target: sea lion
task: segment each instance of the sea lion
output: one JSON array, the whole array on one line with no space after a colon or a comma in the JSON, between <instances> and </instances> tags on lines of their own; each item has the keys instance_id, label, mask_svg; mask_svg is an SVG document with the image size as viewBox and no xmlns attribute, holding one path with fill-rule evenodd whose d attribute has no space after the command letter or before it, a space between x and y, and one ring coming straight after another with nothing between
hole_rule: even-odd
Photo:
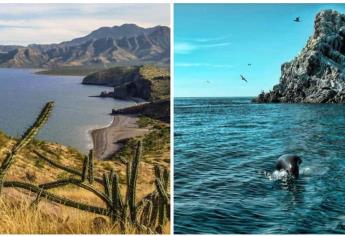
<instances>
[{"instance_id":1,"label":"sea lion","mask_svg":"<svg viewBox=\"0 0 345 236\"><path fill-rule=\"evenodd\" d=\"M294 178L298 178L299 176L299 166L302 162L302 160L299 156L291 154L286 154L279 157L276 164L276 169L278 170L282 170L282 169L287 171L289 175L293 176Z\"/></svg>"}]
</instances>

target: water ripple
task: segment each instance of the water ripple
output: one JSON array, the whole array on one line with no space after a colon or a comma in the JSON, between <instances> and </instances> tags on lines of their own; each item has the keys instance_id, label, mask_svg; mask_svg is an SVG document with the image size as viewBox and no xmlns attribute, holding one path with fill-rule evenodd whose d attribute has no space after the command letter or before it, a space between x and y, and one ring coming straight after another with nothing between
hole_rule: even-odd
<instances>
[{"instance_id":1,"label":"water ripple","mask_svg":"<svg viewBox=\"0 0 345 236\"><path fill-rule=\"evenodd\" d=\"M175 99L175 233L276 233L345 233L345 187L344 183L345 161L344 137L345 133L345 105L281 104L251 104L249 98L222 98L192 99ZM300 178L296 180L288 179L284 173L274 172L275 160L284 153L298 153L303 159Z\"/></svg>"}]
</instances>

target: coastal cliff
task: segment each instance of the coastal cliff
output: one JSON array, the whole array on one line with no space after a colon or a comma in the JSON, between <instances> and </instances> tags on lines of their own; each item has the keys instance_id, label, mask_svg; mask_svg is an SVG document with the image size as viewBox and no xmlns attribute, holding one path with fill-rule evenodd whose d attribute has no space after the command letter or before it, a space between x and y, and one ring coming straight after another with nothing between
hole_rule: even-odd
<instances>
[{"instance_id":1,"label":"coastal cliff","mask_svg":"<svg viewBox=\"0 0 345 236\"><path fill-rule=\"evenodd\" d=\"M151 118L160 120L167 123L170 123L170 99L163 99L154 102L141 104L134 106L126 108L120 109L113 109L112 112L113 115L126 114L139 114L142 116L146 116Z\"/></svg>"},{"instance_id":2,"label":"coastal cliff","mask_svg":"<svg viewBox=\"0 0 345 236\"><path fill-rule=\"evenodd\" d=\"M145 66L121 67L116 67L94 73L85 77L82 83L84 84L103 85L113 87L113 92L107 93L102 91L101 97L112 97L120 99L140 98L149 101L154 101L170 97L170 76L168 70L151 65L143 65Z\"/></svg>"},{"instance_id":3,"label":"coastal cliff","mask_svg":"<svg viewBox=\"0 0 345 236\"><path fill-rule=\"evenodd\" d=\"M279 84L275 85L271 91L267 92L263 92L252 101L260 103L345 103L345 23L345 15L333 10L323 10L316 15L314 25L314 33L309 39L306 45L302 50L299 55L295 57L292 61L285 63L281 66L281 75Z\"/></svg>"}]
</instances>

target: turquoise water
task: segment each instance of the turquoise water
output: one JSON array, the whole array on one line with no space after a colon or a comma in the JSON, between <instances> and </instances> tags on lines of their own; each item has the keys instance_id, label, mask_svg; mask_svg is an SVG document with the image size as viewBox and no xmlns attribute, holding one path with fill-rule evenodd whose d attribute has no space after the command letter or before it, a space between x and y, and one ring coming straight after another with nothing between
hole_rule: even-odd
<instances>
[{"instance_id":1,"label":"turquoise water","mask_svg":"<svg viewBox=\"0 0 345 236\"><path fill-rule=\"evenodd\" d=\"M46 102L51 100L55 101L55 108L51 117L48 122L38 135L38 138L55 142L71 146L85 153L92 147L92 142L89 131L95 128L103 127L107 125L113 120L109 114L112 108L121 108L133 105L135 103L107 98L88 97L93 95L97 95L104 90L110 90L110 88L99 86L81 85L82 77L78 76L50 76L33 74L34 70L24 69L0 69L0 129L10 135L14 136L18 136L22 134L24 130L32 124L43 106Z\"/></svg>"},{"instance_id":2,"label":"turquoise water","mask_svg":"<svg viewBox=\"0 0 345 236\"><path fill-rule=\"evenodd\" d=\"M345 105L335 104L252 104L249 98L183 98L175 100L175 161L174 165L175 177L174 195L175 217L175 233L273 233L277 234L292 233L345 233ZM275 162L279 156L286 153L294 153L302 156L301 175L297 181L287 181L274 172Z\"/></svg>"}]
</instances>

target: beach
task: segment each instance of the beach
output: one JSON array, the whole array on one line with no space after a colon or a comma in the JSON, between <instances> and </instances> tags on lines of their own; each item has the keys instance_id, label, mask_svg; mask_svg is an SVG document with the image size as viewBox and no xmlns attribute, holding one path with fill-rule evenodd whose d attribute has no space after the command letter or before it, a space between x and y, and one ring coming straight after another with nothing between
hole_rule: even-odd
<instances>
[{"instance_id":1,"label":"beach","mask_svg":"<svg viewBox=\"0 0 345 236\"><path fill-rule=\"evenodd\" d=\"M121 140L139 136L143 136L145 134L149 131L147 128L139 128L137 122L139 118L135 115L115 115L112 122L109 126L100 129L96 129L91 132L92 137L94 146L94 154L95 158L102 160L106 159L110 156L117 152L123 145L121 142Z\"/></svg>"}]
</instances>

